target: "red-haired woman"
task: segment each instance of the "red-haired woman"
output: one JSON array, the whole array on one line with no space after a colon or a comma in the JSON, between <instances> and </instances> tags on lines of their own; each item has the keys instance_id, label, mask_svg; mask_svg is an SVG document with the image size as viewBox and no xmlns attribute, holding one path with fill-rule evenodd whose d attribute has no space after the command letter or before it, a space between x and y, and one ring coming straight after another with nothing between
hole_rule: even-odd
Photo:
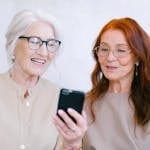
<instances>
[{"instance_id":1,"label":"red-haired woman","mask_svg":"<svg viewBox=\"0 0 150 150\"><path fill-rule=\"evenodd\" d=\"M95 43L93 50L93 54L95 61L95 67L92 73L91 80L92 78L92 89L88 92L87 97L86 109L89 115L90 125L87 134L87 140L89 145L87 149L94 150L94 149L99 150L150 150L150 40L148 35L138 23L134 19L130 18L120 18L118 19L114 19L109 22L103 27L98 36Z\"/></svg>"}]
</instances>

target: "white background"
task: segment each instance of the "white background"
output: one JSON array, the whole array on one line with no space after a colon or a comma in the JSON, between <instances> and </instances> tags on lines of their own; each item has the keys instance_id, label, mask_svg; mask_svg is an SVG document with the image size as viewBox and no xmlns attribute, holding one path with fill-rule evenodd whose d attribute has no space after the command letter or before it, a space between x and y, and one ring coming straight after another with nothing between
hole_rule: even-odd
<instances>
[{"instance_id":1,"label":"white background","mask_svg":"<svg viewBox=\"0 0 150 150\"><path fill-rule=\"evenodd\" d=\"M7 71L8 67L5 49L5 33L8 25L14 14L18 11L22 9L38 9L43 10L47 12L56 17L60 25L61 39L63 42L60 49L60 53L55 62L50 67L44 76L49 79L63 87L88 91L91 85L90 81L90 77L91 71L94 65L91 53L92 46L99 30L103 25L113 18L124 17L132 17L137 20L144 29L150 34L150 0L7 0L1 1L0 2L0 66L0 72Z\"/></svg>"}]
</instances>

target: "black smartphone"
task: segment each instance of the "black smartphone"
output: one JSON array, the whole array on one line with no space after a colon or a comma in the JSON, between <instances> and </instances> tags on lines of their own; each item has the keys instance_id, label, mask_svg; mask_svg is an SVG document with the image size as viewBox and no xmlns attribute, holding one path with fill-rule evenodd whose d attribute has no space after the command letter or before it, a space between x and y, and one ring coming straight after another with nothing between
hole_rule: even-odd
<instances>
[{"instance_id":1,"label":"black smartphone","mask_svg":"<svg viewBox=\"0 0 150 150\"><path fill-rule=\"evenodd\" d=\"M73 108L75 110L79 113L81 114L83 107L85 95L84 92L75 90L68 89L62 88L64 89L61 89L59 96L58 106L57 108L57 112L60 109L64 110L71 118L75 123L77 121L67 113L67 109L69 108ZM58 116L62 119L59 115Z\"/></svg>"}]
</instances>

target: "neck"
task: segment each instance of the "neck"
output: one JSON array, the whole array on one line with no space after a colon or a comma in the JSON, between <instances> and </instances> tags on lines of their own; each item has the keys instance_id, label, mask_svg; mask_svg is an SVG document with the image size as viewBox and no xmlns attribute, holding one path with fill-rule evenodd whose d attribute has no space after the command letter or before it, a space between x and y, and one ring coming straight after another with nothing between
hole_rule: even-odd
<instances>
[{"instance_id":1,"label":"neck","mask_svg":"<svg viewBox=\"0 0 150 150\"><path fill-rule=\"evenodd\" d=\"M110 81L109 87L109 91L115 93L129 93L131 88L131 81Z\"/></svg>"},{"instance_id":2,"label":"neck","mask_svg":"<svg viewBox=\"0 0 150 150\"><path fill-rule=\"evenodd\" d=\"M30 75L26 74L22 71L20 71L16 68L15 67L14 65L10 70L10 77L18 84L19 84L27 89L31 88L36 85L37 82L39 77L34 75Z\"/></svg>"},{"instance_id":3,"label":"neck","mask_svg":"<svg viewBox=\"0 0 150 150\"><path fill-rule=\"evenodd\" d=\"M120 78L121 79L114 80L110 80L109 83L109 90L110 92L119 93L130 93L131 87L132 82L134 77L134 71L130 72L128 76Z\"/></svg>"}]
</instances>

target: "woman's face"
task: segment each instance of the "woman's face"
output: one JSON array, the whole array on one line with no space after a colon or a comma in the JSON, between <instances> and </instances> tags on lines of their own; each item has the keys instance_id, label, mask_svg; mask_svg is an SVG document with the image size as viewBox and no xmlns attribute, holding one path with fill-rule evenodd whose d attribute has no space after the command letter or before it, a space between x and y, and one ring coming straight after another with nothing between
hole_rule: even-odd
<instances>
[{"instance_id":1,"label":"woman's face","mask_svg":"<svg viewBox=\"0 0 150 150\"><path fill-rule=\"evenodd\" d=\"M17 71L26 75L37 76L41 75L45 72L55 55L55 53L48 52L45 42L39 49L35 50L34 50L30 48L28 40L24 38L21 38L17 40L16 46L14 51L15 55L15 60L14 65ZM55 38L53 29L50 25L45 22L35 22L30 26L24 34L23 36L29 37L32 36L36 36L40 38L41 40L46 41L49 39L53 39Z\"/></svg>"},{"instance_id":2,"label":"woman's face","mask_svg":"<svg viewBox=\"0 0 150 150\"><path fill-rule=\"evenodd\" d=\"M101 38L101 48L99 48L98 55L98 60L100 64L102 71L106 78L111 81L120 81L124 79L129 79L130 81L133 77L134 72L134 68L136 61L136 59L132 51L129 47L124 35L120 30L109 30L105 32L104 33Z\"/></svg>"}]
</instances>

